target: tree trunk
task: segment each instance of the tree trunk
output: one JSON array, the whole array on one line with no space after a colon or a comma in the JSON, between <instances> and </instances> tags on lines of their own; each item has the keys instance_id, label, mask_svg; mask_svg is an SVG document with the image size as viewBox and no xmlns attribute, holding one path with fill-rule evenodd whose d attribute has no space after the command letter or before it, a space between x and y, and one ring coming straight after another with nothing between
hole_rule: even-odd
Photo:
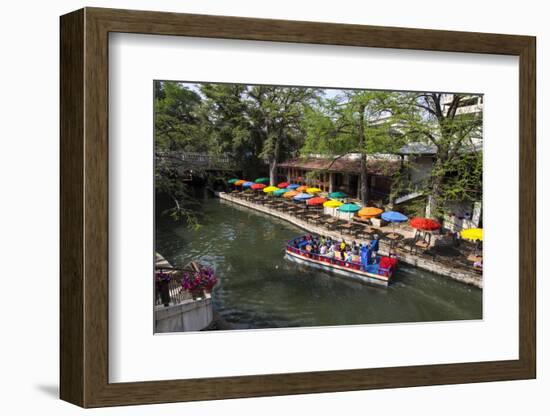
<instances>
[{"instance_id":1,"label":"tree trunk","mask_svg":"<svg viewBox=\"0 0 550 416\"><path fill-rule=\"evenodd\" d=\"M272 186L276 186L277 182L277 165L279 160L280 146L280 141L282 140L279 136L276 141L275 146L272 157L270 161L269 169L270 185Z\"/></svg>"},{"instance_id":2,"label":"tree trunk","mask_svg":"<svg viewBox=\"0 0 550 416\"><path fill-rule=\"evenodd\" d=\"M442 175L437 175L432 179L432 183L430 195L428 197L428 201L426 209L426 217L430 218L434 218L439 216L439 210L440 194L442 182Z\"/></svg>"},{"instance_id":3,"label":"tree trunk","mask_svg":"<svg viewBox=\"0 0 550 416\"><path fill-rule=\"evenodd\" d=\"M360 167L360 193L359 198L363 206L367 206L369 197L368 190L367 163L365 149L364 150L365 142L364 119L365 105L359 105L359 113L360 115L358 128L359 138L359 147L361 152Z\"/></svg>"}]
</instances>

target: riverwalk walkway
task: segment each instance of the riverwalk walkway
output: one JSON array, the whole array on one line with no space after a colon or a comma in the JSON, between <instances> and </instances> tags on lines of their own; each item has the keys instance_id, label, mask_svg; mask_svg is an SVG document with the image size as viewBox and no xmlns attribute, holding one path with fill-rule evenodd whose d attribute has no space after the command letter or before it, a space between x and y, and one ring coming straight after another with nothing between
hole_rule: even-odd
<instances>
[{"instance_id":1,"label":"riverwalk walkway","mask_svg":"<svg viewBox=\"0 0 550 416\"><path fill-rule=\"evenodd\" d=\"M404 240L392 243L391 239L384 238L380 239L380 254L388 255L391 244L399 257L399 261L479 288L483 286L482 276L456 260L456 256L447 254L442 249L440 253L433 249L431 255L415 252L411 252L403 242L411 240L414 236L414 231L406 230L402 230L398 232L404 236ZM234 204L284 220L313 234L328 236L337 240L345 239L350 242L354 240L360 243L366 242L371 238L346 234L345 227L335 228L323 221L323 217L318 215L319 219L301 217L297 216L293 210L287 210L268 204L257 203L254 199L244 199L241 194L220 192L219 197L222 202Z\"/></svg>"}]
</instances>

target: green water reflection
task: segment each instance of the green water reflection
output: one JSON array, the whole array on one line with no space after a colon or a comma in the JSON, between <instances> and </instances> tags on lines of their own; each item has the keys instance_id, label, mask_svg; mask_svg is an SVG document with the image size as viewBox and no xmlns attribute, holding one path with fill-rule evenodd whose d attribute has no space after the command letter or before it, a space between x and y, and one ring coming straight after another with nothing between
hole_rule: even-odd
<instances>
[{"instance_id":1,"label":"green water reflection","mask_svg":"<svg viewBox=\"0 0 550 416\"><path fill-rule=\"evenodd\" d=\"M380 288L363 285L291 263L283 258L284 242L304 231L281 220L215 199L206 199L202 206L205 215L202 227L196 231L175 223L168 217L157 218L156 231L156 249L173 264L181 266L194 259L213 266L220 280L213 294L215 308L222 317L236 328L263 328L430 321L482 319L482 291L401 263L394 284L387 288Z\"/></svg>"}]
</instances>

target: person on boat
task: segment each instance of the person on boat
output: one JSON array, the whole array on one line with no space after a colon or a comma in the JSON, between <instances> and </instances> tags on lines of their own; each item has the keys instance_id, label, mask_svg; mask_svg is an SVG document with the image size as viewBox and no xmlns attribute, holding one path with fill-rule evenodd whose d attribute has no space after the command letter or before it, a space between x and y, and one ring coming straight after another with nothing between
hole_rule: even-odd
<instances>
[{"instance_id":1,"label":"person on boat","mask_svg":"<svg viewBox=\"0 0 550 416\"><path fill-rule=\"evenodd\" d=\"M342 239L342 241L340 245L340 248L342 251L345 250L346 246L346 243L344 239Z\"/></svg>"},{"instance_id":2,"label":"person on boat","mask_svg":"<svg viewBox=\"0 0 550 416\"><path fill-rule=\"evenodd\" d=\"M353 255L351 251L348 251L345 259L346 262L352 262L353 260Z\"/></svg>"},{"instance_id":3,"label":"person on boat","mask_svg":"<svg viewBox=\"0 0 550 416\"><path fill-rule=\"evenodd\" d=\"M320 254L322 255L326 255L328 250L326 244L323 243L320 248Z\"/></svg>"},{"instance_id":4,"label":"person on boat","mask_svg":"<svg viewBox=\"0 0 550 416\"><path fill-rule=\"evenodd\" d=\"M354 255L359 255L359 247L355 240L354 242L353 240L351 250Z\"/></svg>"},{"instance_id":5,"label":"person on boat","mask_svg":"<svg viewBox=\"0 0 550 416\"><path fill-rule=\"evenodd\" d=\"M376 233L374 236L374 238L370 245L370 249L372 253L373 257L376 257L379 250L379 237Z\"/></svg>"}]
</instances>

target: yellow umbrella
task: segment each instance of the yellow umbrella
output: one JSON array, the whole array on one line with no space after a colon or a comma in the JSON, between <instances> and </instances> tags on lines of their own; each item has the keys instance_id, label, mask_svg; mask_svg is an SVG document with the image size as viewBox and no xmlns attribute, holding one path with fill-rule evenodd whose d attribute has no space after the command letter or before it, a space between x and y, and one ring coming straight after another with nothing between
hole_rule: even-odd
<instances>
[{"instance_id":1,"label":"yellow umbrella","mask_svg":"<svg viewBox=\"0 0 550 416\"><path fill-rule=\"evenodd\" d=\"M263 192L268 193L274 192L275 191L279 189L278 187L274 186L269 186L265 188L264 187Z\"/></svg>"},{"instance_id":2,"label":"yellow umbrella","mask_svg":"<svg viewBox=\"0 0 550 416\"><path fill-rule=\"evenodd\" d=\"M465 239L476 241L483 241L483 229L477 228L471 228L469 229L465 229L460 232L460 236Z\"/></svg>"},{"instance_id":3,"label":"yellow umbrella","mask_svg":"<svg viewBox=\"0 0 550 416\"><path fill-rule=\"evenodd\" d=\"M324 208L325 207L332 208L336 208L342 205L344 205L343 202L336 200L330 200L323 203Z\"/></svg>"},{"instance_id":4,"label":"yellow umbrella","mask_svg":"<svg viewBox=\"0 0 550 416\"><path fill-rule=\"evenodd\" d=\"M365 207L358 211L357 215L364 218L371 218L375 217L379 215L383 212L383 210L375 207Z\"/></svg>"},{"instance_id":5,"label":"yellow umbrella","mask_svg":"<svg viewBox=\"0 0 550 416\"><path fill-rule=\"evenodd\" d=\"M236 184L234 185L239 186L245 183L247 181L243 180L239 180L234 183Z\"/></svg>"},{"instance_id":6,"label":"yellow umbrella","mask_svg":"<svg viewBox=\"0 0 550 416\"><path fill-rule=\"evenodd\" d=\"M315 194L323 191L319 188L313 187L312 188L308 188L307 187L306 192L310 194Z\"/></svg>"},{"instance_id":7,"label":"yellow umbrella","mask_svg":"<svg viewBox=\"0 0 550 416\"><path fill-rule=\"evenodd\" d=\"M292 198L300 193L301 192L294 191L290 191L283 194L283 197L288 198Z\"/></svg>"}]
</instances>

